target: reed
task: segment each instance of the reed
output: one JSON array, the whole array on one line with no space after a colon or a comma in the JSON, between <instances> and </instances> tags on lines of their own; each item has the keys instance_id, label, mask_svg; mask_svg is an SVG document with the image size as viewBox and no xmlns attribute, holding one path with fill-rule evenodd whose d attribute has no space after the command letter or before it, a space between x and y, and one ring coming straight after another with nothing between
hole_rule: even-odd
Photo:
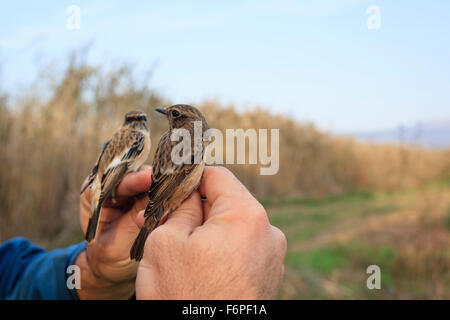
<instances>
[{"instance_id":1,"label":"reed","mask_svg":"<svg viewBox=\"0 0 450 320\"><path fill-rule=\"evenodd\" d=\"M127 66L109 70L91 66L73 56L66 69L55 78L45 77L38 79L36 84L12 101L6 93L0 95L0 240L20 235L52 246L82 238L78 225L79 188L94 163L102 144L121 123L124 114L131 109L138 108L146 111L150 116L153 147L168 125L153 113L154 107L170 105L170 101L162 97L148 86L145 80L138 80ZM239 113L231 106L222 106L214 101L206 101L199 106L206 115L211 126L223 130L227 128L280 128L280 170L276 176L260 176L258 165L232 165L228 166L256 196L267 198L294 197L318 197L355 191L369 191L392 190L418 186L428 182L449 177L449 150L428 150L424 148L391 144L380 145L365 143L319 131L311 124L298 122L286 116L273 114L261 108L253 109ZM48 88L45 95L35 88ZM154 152L153 148L148 161L150 165Z\"/></svg>"}]
</instances>

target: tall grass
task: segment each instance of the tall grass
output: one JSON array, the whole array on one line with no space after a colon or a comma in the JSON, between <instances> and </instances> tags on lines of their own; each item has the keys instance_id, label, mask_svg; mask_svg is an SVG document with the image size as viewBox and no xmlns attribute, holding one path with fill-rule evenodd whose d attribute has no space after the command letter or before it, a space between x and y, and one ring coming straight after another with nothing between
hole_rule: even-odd
<instances>
[{"instance_id":1,"label":"tall grass","mask_svg":"<svg viewBox=\"0 0 450 320\"><path fill-rule=\"evenodd\" d=\"M80 186L94 163L102 144L122 122L123 115L129 110L137 108L145 110L151 118L152 150L148 163L150 164L157 141L168 124L160 117L154 116L154 107L170 105L170 101L165 99L149 88L145 80L138 81L131 69L125 66L111 70L91 66L74 56L62 74L53 78L41 77L34 86L11 102L6 93L0 96L0 241L13 236L22 235L46 245L52 246L81 239L78 224L78 207ZM258 165L230 165L229 167L256 196L269 198L288 197L314 197L358 191L393 190L417 186L433 180L447 178L449 174L450 152L432 150L416 147L393 145L377 145L359 142L349 138L338 137L319 131L311 124L300 123L286 116L273 114L262 109L254 109L239 113L231 106L222 106L214 101L207 101L198 106L203 110L211 126L223 130L227 128L280 128L280 169L278 174L273 176L260 176ZM42 88L46 88L47 95L42 93Z\"/></svg>"}]
</instances>

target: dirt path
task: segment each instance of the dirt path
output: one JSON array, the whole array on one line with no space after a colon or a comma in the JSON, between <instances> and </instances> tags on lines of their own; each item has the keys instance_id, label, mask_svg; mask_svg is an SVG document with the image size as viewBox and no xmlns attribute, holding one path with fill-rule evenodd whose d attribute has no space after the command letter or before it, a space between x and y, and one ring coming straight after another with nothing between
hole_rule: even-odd
<instances>
[{"instance_id":1,"label":"dirt path","mask_svg":"<svg viewBox=\"0 0 450 320\"><path fill-rule=\"evenodd\" d=\"M346 242L351 239L359 238L363 239L374 234L378 237L388 237L408 232L414 226L421 225L426 220L438 218L450 208L450 192L441 192L432 196L428 195L422 199L412 208L405 209L381 216L375 215L362 219L343 222L335 226L323 231L313 239L292 244L289 249L291 251L302 251L317 248L330 243Z\"/></svg>"}]
</instances>

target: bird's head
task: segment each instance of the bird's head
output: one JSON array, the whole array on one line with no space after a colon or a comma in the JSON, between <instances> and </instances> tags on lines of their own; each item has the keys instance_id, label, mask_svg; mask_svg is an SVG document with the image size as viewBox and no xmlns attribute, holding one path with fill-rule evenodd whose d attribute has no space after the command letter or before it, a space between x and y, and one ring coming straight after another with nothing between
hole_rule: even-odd
<instances>
[{"instance_id":1,"label":"bird's head","mask_svg":"<svg viewBox=\"0 0 450 320\"><path fill-rule=\"evenodd\" d=\"M199 121L202 123L202 130L203 132L209 129L208 123L202 113L196 108L192 106L183 104L178 104L162 109L158 108L156 111L165 115L169 122L170 129L183 128L191 131L194 127L194 122Z\"/></svg>"},{"instance_id":2,"label":"bird's head","mask_svg":"<svg viewBox=\"0 0 450 320\"><path fill-rule=\"evenodd\" d=\"M148 130L147 117L146 113L142 111L138 110L134 110L129 112L125 115L125 117L124 124L122 125L127 126L135 129L139 129Z\"/></svg>"}]
</instances>

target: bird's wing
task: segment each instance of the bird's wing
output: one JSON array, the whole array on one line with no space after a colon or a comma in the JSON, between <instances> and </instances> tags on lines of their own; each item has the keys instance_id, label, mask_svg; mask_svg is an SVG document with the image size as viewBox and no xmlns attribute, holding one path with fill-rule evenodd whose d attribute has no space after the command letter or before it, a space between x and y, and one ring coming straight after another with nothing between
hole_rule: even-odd
<instances>
[{"instance_id":1,"label":"bird's wing","mask_svg":"<svg viewBox=\"0 0 450 320\"><path fill-rule=\"evenodd\" d=\"M145 146L145 137L142 133L135 131L135 133L134 131L130 140L129 147L125 152L122 157L122 161L132 161L138 157L141 153L143 150Z\"/></svg>"},{"instance_id":2,"label":"bird's wing","mask_svg":"<svg viewBox=\"0 0 450 320\"><path fill-rule=\"evenodd\" d=\"M95 165L92 170L88 177L88 181L82 188L80 192L81 195L89 186L91 186L97 174L98 170L99 164L106 149L109 143L109 141L108 141L103 144L102 149L99 155Z\"/></svg>"},{"instance_id":3,"label":"bird's wing","mask_svg":"<svg viewBox=\"0 0 450 320\"><path fill-rule=\"evenodd\" d=\"M154 213L155 210L163 205L164 201L170 198L177 186L179 186L192 169L197 165L195 164L175 164L171 158L171 151L172 151L169 131L166 131L161 138L156 149L152 169L152 182L148 194L150 201L144 216L146 217Z\"/></svg>"},{"instance_id":4,"label":"bird's wing","mask_svg":"<svg viewBox=\"0 0 450 320\"><path fill-rule=\"evenodd\" d=\"M128 169L129 165L129 163L125 161L120 163L116 166L107 171L106 176L105 174L102 183L101 191L99 203L100 201L100 203L110 195L113 190L118 184L126 173Z\"/></svg>"},{"instance_id":5,"label":"bird's wing","mask_svg":"<svg viewBox=\"0 0 450 320\"><path fill-rule=\"evenodd\" d=\"M109 162L101 161L100 166L103 173L101 179L101 194L100 199L105 199L117 185L123 177L129 168L144 149L145 143L145 135L137 131L129 131L124 133L120 132L114 135L111 141L105 151L105 160L109 160Z\"/></svg>"}]
</instances>

